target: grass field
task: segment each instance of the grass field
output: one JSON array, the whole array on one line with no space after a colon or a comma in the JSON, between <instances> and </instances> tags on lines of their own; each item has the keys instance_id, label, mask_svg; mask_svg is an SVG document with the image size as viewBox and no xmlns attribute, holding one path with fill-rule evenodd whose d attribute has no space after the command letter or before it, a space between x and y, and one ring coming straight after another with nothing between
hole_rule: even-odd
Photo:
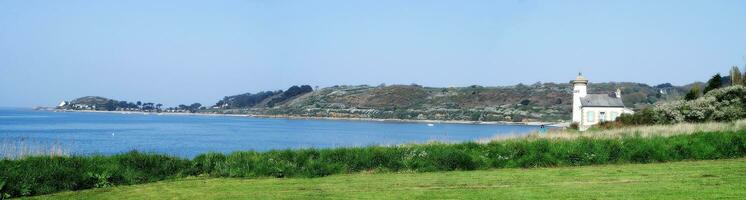
<instances>
[{"instance_id":1,"label":"grass field","mask_svg":"<svg viewBox=\"0 0 746 200\"><path fill-rule=\"evenodd\" d=\"M193 177L147 184L59 193L45 196L39 196L32 199L656 199L740 199L746 196L746 158L737 159L675 162L651 164L635 164L550 168L513 169L420 173L365 173L338 175L319 178L292 178L286 179L274 178L252 179L212 178Z\"/></svg>"}]
</instances>

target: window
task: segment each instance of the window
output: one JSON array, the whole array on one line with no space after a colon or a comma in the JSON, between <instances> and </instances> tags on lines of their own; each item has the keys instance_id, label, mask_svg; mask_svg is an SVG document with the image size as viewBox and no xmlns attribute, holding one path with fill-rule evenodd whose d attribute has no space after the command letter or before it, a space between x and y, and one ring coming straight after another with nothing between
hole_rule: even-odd
<instances>
[{"instance_id":1,"label":"window","mask_svg":"<svg viewBox=\"0 0 746 200\"><path fill-rule=\"evenodd\" d=\"M587 112L586 116L587 118L587 122L591 123L595 121L595 119L594 112Z\"/></svg>"},{"instance_id":2,"label":"window","mask_svg":"<svg viewBox=\"0 0 746 200\"><path fill-rule=\"evenodd\" d=\"M611 119L609 120L614 121L615 121L619 114L616 112L611 112Z\"/></svg>"},{"instance_id":3,"label":"window","mask_svg":"<svg viewBox=\"0 0 746 200\"><path fill-rule=\"evenodd\" d=\"M606 116L606 112L600 112L599 116L600 122L604 122L606 121L606 117L604 116Z\"/></svg>"}]
</instances>

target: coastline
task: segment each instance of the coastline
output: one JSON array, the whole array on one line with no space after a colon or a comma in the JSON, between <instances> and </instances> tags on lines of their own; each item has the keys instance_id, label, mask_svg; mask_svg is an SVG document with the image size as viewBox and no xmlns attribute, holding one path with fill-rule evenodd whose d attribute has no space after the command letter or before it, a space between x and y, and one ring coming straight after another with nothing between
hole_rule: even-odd
<instances>
[{"instance_id":1,"label":"coastline","mask_svg":"<svg viewBox=\"0 0 746 200\"><path fill-rule=\"evenodd\" d=\"M346 118L324 117L293 116L291 115L265 115L243 114L229 114L207 113L191 113L153 112L131 111L108 111L86 110L66 110L54 109L52 110L41 110L41 111L64 112L76 112L99 113L131 114L154 115L190 116L216 116L241 117L275 119L311 120L334 120L357 121L384 122L422 123L439 124L464 124L487 125L516 125L537 126L544 125L550 127L558 127L560 128L569 126L569 123L565 122L518 122L496 121L477 121L455 120L423 120L401 119L387 119L365 118Z\"/></svg>"}]
</instances>

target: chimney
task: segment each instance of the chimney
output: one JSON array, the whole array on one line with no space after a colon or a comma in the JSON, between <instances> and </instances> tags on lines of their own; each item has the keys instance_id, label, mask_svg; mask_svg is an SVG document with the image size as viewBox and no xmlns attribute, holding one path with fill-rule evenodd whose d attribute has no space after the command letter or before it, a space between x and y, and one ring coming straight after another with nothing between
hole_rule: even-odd
<instances>
[{"instance_id":1,"label":"chimney","mask_svg":"<svg viewBox=\"0 0 746 200\"><path fill-rule=\"evenodd\" d=\"M621 89L619 88L618 87L615 94L616 96L616 98L621 98Z\"/></svg>"}]
</instances>

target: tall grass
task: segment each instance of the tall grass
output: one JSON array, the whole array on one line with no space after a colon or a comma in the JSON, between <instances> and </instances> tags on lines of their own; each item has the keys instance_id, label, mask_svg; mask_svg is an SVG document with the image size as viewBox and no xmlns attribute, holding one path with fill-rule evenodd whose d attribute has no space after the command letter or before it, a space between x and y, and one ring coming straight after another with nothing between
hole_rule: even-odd
<instances>
[{"instance_id":1,"label":"tall grass","mask_svg":"<svg viewBox=\"0 0 746 200\"><path fill-rule=\"evenodd\" d=\"M619 138L629 136L635 136L644 137L684 135L703 132L736 132L742 130L746 130L746 119L729 122L686 123L682 123L670 125L627 126L611 129L591 129L582 132L570 129L553 129L544 134L537 133L533 133L526 135L498 135L488 138L478 140L479 143L486 143L494 141L500 141L520 139L573 139L589 137L596 138Z\"/></svg>"},{"instance_id":2,"label":"tall grass","mask_svg":"<svg viewBox=\"0 0 746 200\"><path fill-rule=\"evenodd\" d=\"M69 155L68 148L63 144L59 142L48 142L38 141L26 138L14 138L12 139L6 139L0 140L0 159L19 159L31 156L39 156L43 155L48 156L65 156Z\"/></svg>"},{"instance_id":3,"label":"tall grass","mask_svg":"<svg viewBox=\"0 0 746 200\"><path fill-rule=\"evenodd\" d=\"M4 188L0 191L11 196L22 196L44 194L67 190L75 190L98 187L105 187L115 185L133 184L151 182L181 175L182 171L190 168L189 160L164 155L146 154L134 152L110 156L33 156L15 160L7 159L0 161L0 179L6 183Z\"/></svg>"},{"instance_id":4,"label":"tall grass","mask_svg":"<svg viewBox=\"0 0 746 200\"><path fill-rule=\"evenodd\" d=\"M317 177L343 173L415 171L420 172L501 168L570 166L627 163L644 163L687 160L733 158L746 156L746 130L719 132L700 132L689 134L673 134L668 137L657 135L626 135L615 137L590 137L580 136L573 139L538 138L505 140L482 143L471 142L455 144L432 143L403 145L383 147L379 146L323 149L278 150L265 152L241 151L228 154L216 153L206 153L189 160L165 155L134 152L110 156L32 156L14 160L4 159L0 161L0 182L6 183L0 192L13 196L20 196L44 194L60 191L143 183L173 178L199 175L217 177Z\"/></svg>"}]
</instances>

